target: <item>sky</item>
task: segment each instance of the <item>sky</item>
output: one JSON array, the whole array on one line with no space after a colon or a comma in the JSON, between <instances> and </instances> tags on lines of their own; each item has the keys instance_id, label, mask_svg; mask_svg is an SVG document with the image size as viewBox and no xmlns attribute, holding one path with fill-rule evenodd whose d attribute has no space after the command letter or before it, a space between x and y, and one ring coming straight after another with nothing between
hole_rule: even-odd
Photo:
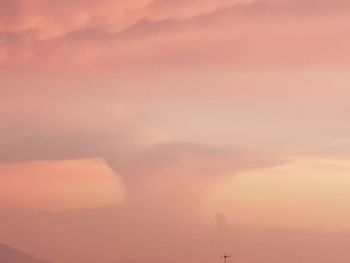
<instances>
[{"instance_id":1,"label":"sky","mask_svg":"<svg viewBox=\"0 0 350 263\"><path fill-rule=\"evenodd\" d=\"M350 2L346 0L63 0L0 0L0 243L4 243L58 263L161 263L220 262L220 255L227 251L236 263L264 262L348 262L347 248L350 244L350 166L349 45Z\"/></svg>"}]
</instances>

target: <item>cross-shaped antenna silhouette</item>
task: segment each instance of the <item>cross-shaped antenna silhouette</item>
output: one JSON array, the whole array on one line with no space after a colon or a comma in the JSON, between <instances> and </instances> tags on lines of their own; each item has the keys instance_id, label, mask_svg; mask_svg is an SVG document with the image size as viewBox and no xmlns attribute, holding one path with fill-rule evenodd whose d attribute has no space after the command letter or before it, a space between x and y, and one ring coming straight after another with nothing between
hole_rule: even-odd
<instances>
[{"instance_id":1,"label":"cross-shaped antenna silhouette","mask_svg":"<svg viewBox=\"0 0 350 263\"><path fill-rule=\"evenodd\" d=\"M222 256L220 257L224 259L224 263L226 263L227 259L233 256L231 255L227 255L226 251L224 255L225 256Z\"/></svg>"}]
</instances>

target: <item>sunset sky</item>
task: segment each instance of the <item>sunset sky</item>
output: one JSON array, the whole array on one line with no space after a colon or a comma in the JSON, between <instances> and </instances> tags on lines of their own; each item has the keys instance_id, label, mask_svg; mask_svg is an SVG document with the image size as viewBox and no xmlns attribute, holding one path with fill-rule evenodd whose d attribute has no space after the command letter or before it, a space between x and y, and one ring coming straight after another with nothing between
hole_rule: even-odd
<instances>
[{"instance_id":1,"label":"sunset sky","mask_svg":"<svg viewBox=\"0 0 350 263\"><path fill-rule=\"evenodd\" d=\"M0 0L0 243L4 243L57 263L221 263L220 255L226 251L233 255L232 262L241 263L329 263L349 262L350 230L350 27L350 0L35 0Z\"/></svg>"}]
</instances>

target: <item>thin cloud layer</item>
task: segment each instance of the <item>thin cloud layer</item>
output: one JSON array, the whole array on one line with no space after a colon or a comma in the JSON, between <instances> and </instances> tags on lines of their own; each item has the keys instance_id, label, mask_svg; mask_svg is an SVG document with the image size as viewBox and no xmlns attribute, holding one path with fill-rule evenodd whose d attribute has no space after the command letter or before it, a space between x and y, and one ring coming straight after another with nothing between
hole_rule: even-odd
<instances>
[{"instance_id":1,"label":"thin cloud layer","mask_svg":"<svg viewBox=\"0 0 350 263\"><path fill-rule=\"evenodd\" d=\"M93 66L136 67L147 64L156 66L167 65L184 65L192 64L201 65L205 63L239 65L266 65L320 63L324 62L341 65L349 61L349 55L347 49L349 38L344 25L349 22L347 14L350 10L348 1L320 1L310 0L270 1L266 0L252 1L154 1L144 0L122 1L77 1L73 2L59 1L9 1L4 0L0 3L2 7L2 19L0 23L0 62L2 66L37 65L55 67L65 65ZM333 49L336 42L337 48Z\"/></svg>"}]
</instances>

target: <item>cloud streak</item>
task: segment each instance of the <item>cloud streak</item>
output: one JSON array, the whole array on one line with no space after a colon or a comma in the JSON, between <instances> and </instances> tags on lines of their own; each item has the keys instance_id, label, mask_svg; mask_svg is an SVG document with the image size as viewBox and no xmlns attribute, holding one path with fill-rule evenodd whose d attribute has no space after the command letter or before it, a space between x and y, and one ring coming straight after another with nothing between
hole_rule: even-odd
<instances>
[{"instance_id":1,"label":"cloud streak","mask_svg":"<svg viewBox=\"0 0 350 263\"><path fill-rule=\"evenodd\" d=\"M350 7L346 1L306 1L302 0L280 1L194 1L166 2L139 0L114 2L106 0L97 2L93 1L68 3L64 1L59 3L50 1L8 1L2 0L4 16L1 23L0 40L0 61L3 67L11 65L48 65L52 66L73 65L87 66L108 64L115 67L154 65L200 64L205 63L241 65L267 65L317 63L343 64L348 62L349 56L346 48L349 42L344 25L348 22L347 13ZM333 49L336 42L337 48Z\"/></svg>"}]
</instances>

